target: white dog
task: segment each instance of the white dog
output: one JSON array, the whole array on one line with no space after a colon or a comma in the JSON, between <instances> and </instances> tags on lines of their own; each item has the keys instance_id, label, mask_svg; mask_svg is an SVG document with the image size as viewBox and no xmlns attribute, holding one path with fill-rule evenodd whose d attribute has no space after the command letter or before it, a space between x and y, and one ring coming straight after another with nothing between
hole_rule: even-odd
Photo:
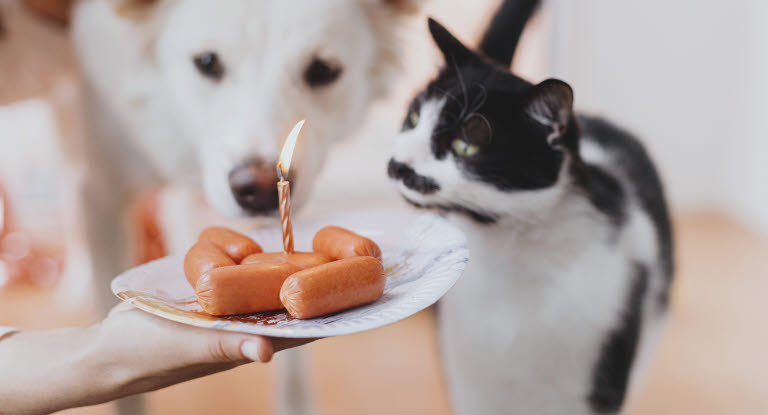
<instances>
[{"instance_id":1,"label":"white dog","mask_svg":"<svg viewBox=\"0 0 768 415\"><path fill-rule=\"evenodd\" d=\"M139 193L165 183L188 183L204 187L207 201L220 213L232 216L271 216L277 207L275 163L283 141L292 125L302 118L309 120L302 134L291 175L295 208L307 199L312 180L318 174L330 144L350 133L363 121L371 102L385 92L397 67L395 34L401 19L414 11L416 0L226 0L83 0L74 8L73 37L88 89L87 100L91 134L87 150L92 174L86 190L87 224L99 294L105 306L111 302L106 282L127 265L126 253L130 244L123 225L126 209Z\"/></svg>"}]
</instances>

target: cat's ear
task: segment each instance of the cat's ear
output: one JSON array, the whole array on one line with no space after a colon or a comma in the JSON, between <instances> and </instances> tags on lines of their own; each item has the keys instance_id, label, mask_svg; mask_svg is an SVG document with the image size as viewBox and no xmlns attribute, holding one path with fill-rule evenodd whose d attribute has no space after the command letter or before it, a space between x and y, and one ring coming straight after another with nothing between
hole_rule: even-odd
<instances>
[{"instance_id":1,"label":"cat's ear","mask_svg":"<svg viewBox=\"0 0 768 415\"><path fill-rule=\"evenodd\" d=\"M422 5L420 0L383 0L383 3L394 8L397 12L405 14L413 14L417 13Z\"/></svg>"},{"instance_id":2,"label":"cat's ear","mask_svg":"<svg viewBox=\"0 0 768 415\"><path fill-rule=\"evenodd\" d=\"M430 32L436 44L442 53L447 63L457 63L465 60L472 56L472 52L454 36L442 25L431 17L428 20L428 24Z\"/></svg>"},{"instance_id":3,"label":"cat's ear","mask_svg":"<svg viewBox=\"0 0 768 415\"><path fill-rule=\"evenodd\" d=\"M572 114L573 100L573 92L571 87L565 82L555 79L548 79L533 87L526 99L524 110L527 116L543 126L551 130L547 138L548 143L553 146L558 144L560 139L565 132Z\"/></svg>"}]
</instances>

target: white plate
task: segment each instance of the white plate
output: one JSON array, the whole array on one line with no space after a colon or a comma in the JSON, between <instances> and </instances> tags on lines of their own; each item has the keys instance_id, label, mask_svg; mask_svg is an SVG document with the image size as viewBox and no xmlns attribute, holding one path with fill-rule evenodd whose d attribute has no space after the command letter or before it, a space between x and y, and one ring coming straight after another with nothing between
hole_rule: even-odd
<instances>
[{"instance_id":1,"label":"white plate","mask_svg":"<svg viewBox=\"0 0 768 415\"><path fill-rule=\"evenodd\" d=\"M323 317L306 320L293 319L286 311L269 312L227 317L215 317L204 313L196 301L194 291L183 275L183 255L172 255L129 270L115 278L111 285L112 291L120 298L147 312L176 321L201 327L258 334L276 337L307 338L338 336L369 330L393 323L412 315L433 304L451 288L463 272L468 260L468 250L464 234L449 222L432 214L385 210L371 210L345 213L293 223L296 251L310 251L312 238L317 231L328 224L350 229L375 241L382 250L387 282L383 296L374 303ZM268 252L282 251L282 237L279 227L261 229L249 235Z\"/></svg>"}]
</instances>

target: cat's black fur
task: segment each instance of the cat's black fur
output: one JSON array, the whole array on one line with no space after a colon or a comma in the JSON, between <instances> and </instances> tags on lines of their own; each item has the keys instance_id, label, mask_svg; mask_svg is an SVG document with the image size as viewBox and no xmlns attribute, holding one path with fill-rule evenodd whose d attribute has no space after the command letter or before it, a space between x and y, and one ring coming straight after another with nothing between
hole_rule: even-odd
<instances>
[{"instance_id":1,"label":"cat's black fur","mask_svg":"<svg viewBox=\"0 0 768 415\"><path fill-rule=\"evenodd\" d=\"M429 99L445 97L446 102L432 140L432 150L438 159L444 158L451 150L451 141L459 136L481 148L477 156L459 159L466 173L501 190L530 190L549 187L557 181L563 158L562 149L547 142L551 129L531 118L527 111L531 106L542 105L567 105L570 88L562 82L551 81L535 86L512 74L503 67L467 49L446 30L435 21L430 19L430 29L447 62L445 68L412 103L412 110L417 110L421 103ZM407 116L404 128L412 128ZM564 139L571 141L572 133Z\"/></svg>"},{"instance_id":2,"label":"cat's black fur","mask_svg":"<svg viewBox=\"0 0 768 415\"><path fill-rule=\"evenodd\" d=\"M446 102L432 140L432 151L439 160L451 152L451 141L458 136L481 147L477 156L457 158L466 174L504 191L542 189L557 183L566 150L571 157L570 173L595 207L618 227L625 217L625 197L617 178L597 167L582 162L579 153L579 141L582 136L621 154L626 176L632 178L634 191L660 232L660 245L669 253L672 246L671 229L661 182L652 162L640 143L629 134L599 118L578 116L572 112L573 95L570 87L562 81L550 80L534 85L513 74L494 60L468 49L436 21L429 19L429 28L446 61L446 65L436 78L412 101L408 113L417 111L422 103L433 98L444 98ZM671 255L667 255L665 267L670 275L673 268ZM435 182L429 178L409 178L412 183ZM414 128L407 115L402 129ZM553 133L553 127L560 130L554 141L546 139ZM458 212L457 206L432 206ZM395 174L390 166L390 177L403 179ZM494 215L482 214L483 219L492 219ZM421 191L422 187L414 186L412 190ZM496 220L482 220L490 224Z\"/></svg>"},{"instance_id":3,"label":"cat's black fur","mask_svg":"<svg viewBox=\"0 0 768 415\"><path fill-rule=\"evenodd\" d=\"M409 166L403 163L400 163L394 160L390 160L388 167L388 175L393 178L401 180L410 188L415 190L423 194L429 194L437 192L440 188L438 184L432 179L419 175Z\"/></svg>"},{"instance_id":4,"label":"cat's black fur","mask_svg":"<svg viewBox=\"0 0 768 415\"><path fill-rule=\"evenodd\" d=\"M583 193L596 210L617 230L626 223L630 206L638 205L648 214L656 230L661 267L667 282L659 299L662 310L666 304L673 269L671 228L661 182L653 164L640 143L629 134L601 119L575 115L572 110L573 96L571 88L560 80L550 80L534 85L510 73L504 65L509 65L517 42L510 42L511 52L505 53L498 40L504 37L499 16L483 41L483 48L494 56L488 57L468 49L437 22L430 19L429 28L447 63L435 79L412 102L409 113L417 112L424 102L439 99L446 100L431 138L431 151L438 160L453 152L451 142L458 137L481 148L474 156L463 157L454 154L463 174L505 192L544 189L555 185L563 174L568 175L575 191ZM591 392L584 398L596 413L616 412L622 407L640 334L642 302L648 291L648 270L644 264L636 264L634 273L624 312L606 338L593 372ZM409 189L426 194L439 188L437 180L419 175L407 166L392 159L389 170L390 177L403 181ZM591 140L619 161L610 169L586 163L581 158L579 148L582 140ZM425 206L410 200L417 206L462 213L482 224L493 225L505 212L480 212L475 208L454 204ZM415 128L407 114L403 130ZM508 34L516 39L519 33L516 29ZM529 7L525 1L518 7ZM435 186L422 186L430 182Z\"/></svg>"},{"instance_id":5,"label":"cat's black fur","mask_svg":"<svg viewBox=\"0 0 768 415\"><path fill-rule=\"evenodd\" d=\"M663 271L666 277L666 286L670 285L674 271L673 244L674 240L668 211L663 190L663 185L651 159L642 144L632 135L601 118L581 115L578 119L582 134L586 139L593 140L603 147L610 150L620 160L619 165L624 175L630 179L630 190L654 223L660 248ZM589 194L607 200L616 197L616 191L600 192L593 185ZM664 289L663 297L659 298L661 305L666 305L668 289ZM583 187L588 188L589 184L583 183Z\"/></svg>"},{"instance_id":6,"label":"cat's black fur","mask_svg":"<svg viewBox=\"0 0 768 415\"><path fill-rule=\"evenodd\" d=\"M508 66L511 64L513 58L521 35L528 21L538 7L540 2L539 0L515 0L513 1L503 1L499 9L495 14L492 21L481 42L479 49L484 55L503 65Z\"/></svg>"},{"instance_id":7,"label":"cat's black fur","mask_svg":"<svg viewBox=\"0 0 768 415\"><path fill-rule=\"evenodd\" d=\"M633 280L627 300L627 305L622 316L616 327L609 333L593 372L592 387L588 399L590 405L596 413L614 413L619 411L624 401L630 373L637 352L642 322L642 301L646 294L648 285L648 270L643 264L635 264Z\"/></svg>"}]
</instances>

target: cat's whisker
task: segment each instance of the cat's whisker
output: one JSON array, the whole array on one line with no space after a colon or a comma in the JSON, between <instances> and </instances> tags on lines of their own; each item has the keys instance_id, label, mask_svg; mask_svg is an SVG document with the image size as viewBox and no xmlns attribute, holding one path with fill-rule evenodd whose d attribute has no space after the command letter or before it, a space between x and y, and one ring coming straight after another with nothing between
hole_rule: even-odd
<instances>
[{"instance_id":1,"label":"cat's whisker","mask_svg":"<svg viewBox=\"0 0 768 415\"><path fill-rule=\"evenodd\" d=\"M464 101L464 103L460 113L460 118L463 118L465 111L468 106L468 96L467 87L462 76L461 72L455 59L453 59L453 64L455 68L458 80L460 84Z\"/></svg>"},{"instance_id":2,"label":"cat's whisker","mask_svg":"<svg viewBox=\"0 0 768 415\"><path fill-rule=\"evenodd\" d=\"M474 113L470 116L476 116L483 120L487 127L489 131L489 141L493 139L493 129L491 124L489 121L483 114L479 113Z\"/></svg>"},{"instance_id":3,"label":"cat's whisker","mask_svg":"<svg viewBox=\"0 0 768 415\"><path fill-rule=\"evenodd\" d=\"M462 104L461 101L448 91L440 88L435 88L435 90L447 98L449 98L455 101L460 108Z\"/></svg>"},{"instance_id":4,"label":"cat's whisker","mask_svg":"<svg viewBox=\"0 0 768 415\"><path fill-rule=\"evenodd\" d=\"M442 115L442 116L446 123L451 125L451 126L442 128L444 130L453 130L456 128L452 125L456 125L459 123L459 119L455 116L451 114L446 113Z\"/></svg>"},{"instance_id":5,"label":"cat's whisker","mask_svg":"<svg viewBox=\"0 0 768 415\"><path fill-rule=\"evenodd\" d=\"M450 113L444 113L442 116L445 121L452 123L457 123L459 119L454 115Z\"/></svg>"},{"instance_id":6,"label":"cat's whisker","mask_svg":"<svg viewBox=\"0 0 768 415\"><path fill-rule=\"evenodd\" d=\"M484 85L478 83L472 86L479 88L480 92L472 103L471 108L467 111L471 114L477 112L484 104L487 100L488 96L487 90Z\"/></svg>"},{"instance_id":7,"label":"cat's whisker","mask_svg":"<svg viewBox=\"0 0 768 415\"><path fill-rule=\"evenodd\" d=\"M444 129L435 130L433 133L433 135L440 135L453 131L453 129L451 128L442 128Z\"/></svg>"},{"instance_id":8,"label":"cat's whisker","mask_svg":"<svg viewBox=\"0 0 768 415\"><path fill-rule=\"evenodd\" d=\"M447 62L444 70L428 87L429 98L422 107L424 124L416 131L404 133L396 157L410 161L415 175L424 175L437 184L435 192L424 192L402 180L402 194L411 204L439 212L465 230L472 257L462 281L440 304L441 345L454 353L446 362L458 369L447 378L459 395L456 413L621 413L626 388L634 375L635 350L646 350L666 309L673 267L671 229L661 186L652 163L637 140L604 120L573 114L573 90L562 81L550 80L534 86L507 71L508 60L501 67L482 59L464 58L468 52L457 39L430 21L431 31ZM487 336L466 336L467 321L479 327ZM496 28L510 35L509 22L496 17ZM593 147L592 155L579 151L579 142ZM552 136L573 146L551 146ZM498 386L519 381L519 390ZM503 9L516 2L505 0ZM516 367L512 375L504 367ZM462 354L467 349L481 353ZM541 372L542 365L554 369Z\"/></svg>"},{"instance_id":9,"label":"cat's whisker","mask_svg":"<svg viewBox=\"0 0 768 415\"><path fill-rule=\"evenodd\" d=\"M471 210L483 212L488 213L486 209L477 203L470 200L462 196L463 195L454 195L453 200L447 200L445 201L455 203L458 201L460 205Z\"/></svg>"}]
</instances>

